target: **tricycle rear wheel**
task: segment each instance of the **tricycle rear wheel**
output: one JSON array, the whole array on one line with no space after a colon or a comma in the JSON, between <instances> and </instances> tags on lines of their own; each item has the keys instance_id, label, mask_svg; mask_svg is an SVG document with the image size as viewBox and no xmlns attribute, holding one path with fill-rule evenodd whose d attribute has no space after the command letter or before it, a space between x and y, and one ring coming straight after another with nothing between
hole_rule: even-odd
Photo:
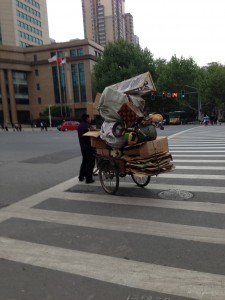
<instances>
[{"instance_id":1,"label":"tricycle rear wheel","mask_svg":"<svg viewBox=\"0 0 225 300\"><path fill-rule=\"evenodd\" d=\"M139 175L131 174L131 176L133 180L139 187L143 187L148 185L150 181L151 177L152 176L144 175Z\"/></svg>"},{"instance_id":2,"label":"tricycle rear wheel","mask_svg":"<svg viewBox=\"0 0 225 300\"><path fill-rule=\"evenodd\" d=\"M110 194L114 194L117 192L119 185L119 176L118 169L114 166L108 161L104 161L106 162L100 164L99 169L99 177L102 187L106 193Z\"/></svg>"}]
</instances>

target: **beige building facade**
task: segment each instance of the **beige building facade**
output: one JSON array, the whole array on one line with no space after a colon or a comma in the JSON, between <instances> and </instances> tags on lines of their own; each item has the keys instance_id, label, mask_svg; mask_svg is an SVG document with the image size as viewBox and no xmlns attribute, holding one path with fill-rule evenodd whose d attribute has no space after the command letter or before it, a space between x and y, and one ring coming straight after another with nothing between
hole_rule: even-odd
<instances>
[{"instance_id":1,"label":"beige building facade","mask_svg":"<svg viewBox=\"0 0 225 300\"><path fill-rule=\"evenodd\" d=\"M0 46L0 123L4 125L9 125L15 123L29 124L32 120L39 118L41 113L48 108L50 111L53 106L59 107L62 119L68 116L79 119L81 114L85 112L89 103L93 103L95 95L92 89L92 69L97 59L103 53L103 47L87 39L33 47L22 48L11 46ZM63 61L64 63L50 64L48 59L53 56L57 55L59 61Z\"/></svg>"},{"instance_id":2,"label":"beige building facade","mask_svg":"<svg viewBox=\"0 0 225 300\"><path fill-rule=\"evenodd\" d=\"M28 46L50 44L48 21L46 0L0 0L0 45L16 46L24 48Z\"/></svg>"}]
</instances>

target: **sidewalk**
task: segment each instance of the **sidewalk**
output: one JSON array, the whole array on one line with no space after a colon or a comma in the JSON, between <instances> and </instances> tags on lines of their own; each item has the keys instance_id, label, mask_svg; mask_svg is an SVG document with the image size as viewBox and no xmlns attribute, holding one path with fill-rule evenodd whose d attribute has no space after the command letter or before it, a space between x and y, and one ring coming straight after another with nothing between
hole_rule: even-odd
<instances>
[{"instance_id":1,"label":"sidewalk","mask_svg":"<svg viewBox=\"0 0 225 300\"><path fill-rule=\"evenodd\" d=\"M39 127L35 127L33 128L26 126L23 127L22 125L22 129L20 132L18 129L18 131L12 128L13 127L8 127L8 131L4 130L0 130L0 133L6 133L19 132L17 133L26 132L41 132L41 128ZM48 127L48 130L46 131L57 131L57 127ZM45 131L44 129L43 132Z\"/></svg>"}]
</instances>

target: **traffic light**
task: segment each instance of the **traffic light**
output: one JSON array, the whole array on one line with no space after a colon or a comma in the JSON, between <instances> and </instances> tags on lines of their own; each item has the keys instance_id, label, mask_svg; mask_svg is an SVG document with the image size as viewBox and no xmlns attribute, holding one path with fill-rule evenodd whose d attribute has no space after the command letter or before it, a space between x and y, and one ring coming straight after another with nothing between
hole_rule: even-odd
<instances>
[{"instance_id":1,"label":"traffic light","mask_svg":"<svg viewBox=\"0 0 225 300\"><path fill-rule=\"evenodd\" d=\"M171 95L172 100L173 99L177 99L178 93L176 92L172 92Z\"/></svg>"},{"instance_id":2,"label":"traffic light","mask_svg":"<svg viewBox=\"0 0 225 300\"><path fill-rule=\"evenodd\" d=\"M155 92L151 92L151 100L155 100Z\"/></svg>"},{"instance_id":3,"label":"traffic light","mask_svg":"<svg viewBox=\"0 0 225 300\"><path fill-rule=\"evenodd\" d=\"M166 92L162 92L162 99L165 100L166 98Z\"/></svg>"},{"instance_id":4,"label":"traffic light","mask_svg":"<svg viewBox=\"0 0 225 300\"><path fill-rule=\"evenodd\" d=\"M186 95L185 90L182 90L181 93L181 99L185 99L186 97Z\"/></svg>"}]
</instances>

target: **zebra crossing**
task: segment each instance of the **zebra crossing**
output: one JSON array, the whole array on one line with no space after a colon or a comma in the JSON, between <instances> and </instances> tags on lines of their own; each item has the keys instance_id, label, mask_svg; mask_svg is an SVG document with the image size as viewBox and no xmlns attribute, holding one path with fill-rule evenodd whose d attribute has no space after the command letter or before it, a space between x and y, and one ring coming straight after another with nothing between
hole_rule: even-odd
<instances>
[{"instance_id":1,"label":"zebra crossing","mask_svg":"<svg viewBox=\"0 0 225 300\"><path fill-rule=\"evenodd\" d=\"M68 295L63 299L87 300L92 299L141 300L214 299L225 300L225 183L225 134L223 126L200 126L169 137L170 150L176 168L174 172L162 174L157 177L153 177L150 183L145 189L141 189L125 177L120 180L119 194L115 196L104 193L98 180L92 185L88 186L74 178L41 192L0 210L0 259L71 275L75 283L82 277L82 285L75 284L74 291L80 288L80 295ZM172 197L174 191L182 191L190 193L192 197L185 199ZM172 196L165 199L159 196L162 191L170 191ZM17 297L8 299L29 299ZM107 284L107 290L102 289ZM97 288L91 289L92 284Z\"/></svg>"}]
</instances>

